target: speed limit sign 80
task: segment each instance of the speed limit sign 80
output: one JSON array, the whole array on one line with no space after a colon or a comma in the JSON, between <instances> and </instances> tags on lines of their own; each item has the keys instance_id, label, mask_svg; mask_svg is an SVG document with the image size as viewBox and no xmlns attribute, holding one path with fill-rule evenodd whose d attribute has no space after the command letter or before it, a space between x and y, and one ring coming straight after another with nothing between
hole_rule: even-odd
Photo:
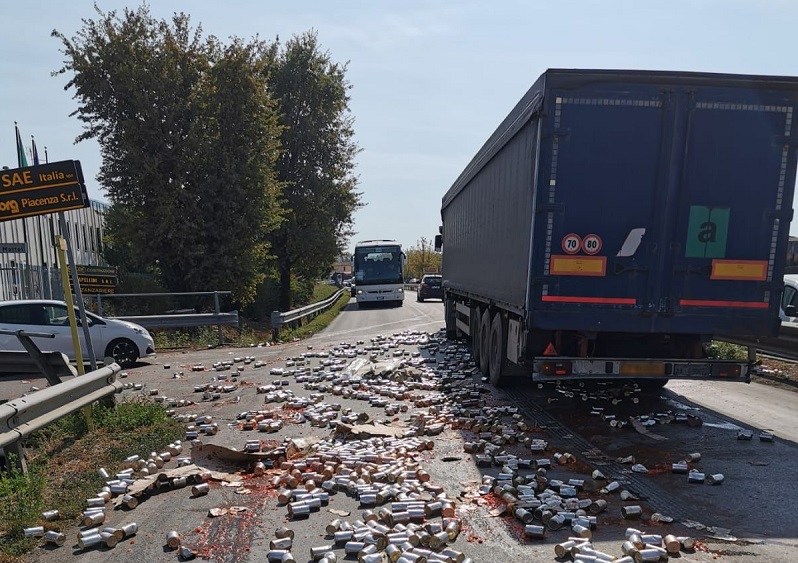
<instances>
[{"instance_id":1,"label":"speed limit sign 80","mask_svg":"<svg viewBox=\"0 0 798 563\"><path fill-rule=\"evenodd\" d=\"M590 234L585 236L582 240L582 249L586 254L591 255L595 255L601 250L602 246L602 240L598 235L594 234Z\"/></svg>"}]
</instances>

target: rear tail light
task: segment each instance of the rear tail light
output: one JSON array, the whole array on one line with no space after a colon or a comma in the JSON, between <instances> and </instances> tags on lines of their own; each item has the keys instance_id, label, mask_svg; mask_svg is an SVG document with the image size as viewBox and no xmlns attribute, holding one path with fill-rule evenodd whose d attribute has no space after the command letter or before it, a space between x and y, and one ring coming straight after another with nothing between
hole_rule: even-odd
<instances>
[{"instance_id":1,"label":"rear tail light","mask_svg":"<svg viewBox=\"0 0 798 563\"><path fill-rule=\"evenodd\" d=\"M541 367L542 374L550 376L553 375L557 376L570 375L572 370L572 366L571 362L543 362Z\"/></svg>"}]
</instances>

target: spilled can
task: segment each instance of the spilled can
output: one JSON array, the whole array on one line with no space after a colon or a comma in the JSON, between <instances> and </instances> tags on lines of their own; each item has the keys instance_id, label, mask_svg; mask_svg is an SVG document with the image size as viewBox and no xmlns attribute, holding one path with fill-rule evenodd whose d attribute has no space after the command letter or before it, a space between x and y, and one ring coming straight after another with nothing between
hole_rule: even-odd
<instances>
[{"instance_id":1,"label":"spilled can","mask_svg":"<svg viewBox=\"0 0 798 563\"><path fill-rule=\"evenodd\" d=\"M191 491L193 497L198 497L203 496L208 494L209 490L209 483L201 483L196 485L192 486Z\"/></svg>"},{"instance_id":2,"label":"spilled can","mask_svg":"<svg viewBox=\"0 0 798 563\"><path fill-rule=\"evenodd\" d=\"M120 528L124 534L124 537L128 537L132 536L136 534L138 529L138 524L134 522L126 524Z\"/></svg>"},{"instance_id":3,"label":"spilled can","mask_svg":"<svg viewBox=\"0 0 798 563\"><path fill-rule=\"evenodd\" d=\"M637 505L629 505L621 508L621 512L624 519L639 519L642 514L642 510L641 506Z\"/></svg>"},{"instance_id":4,"label":"spilled can","mask_svg":"<svg viewBox=\"0 0 798 563\"><path fill-rule=\"evenodd\" d=\"M289 550L292 548L293 540L294 539L287 537L283 538L279 538L271 540L269 546L271 550Z\"/></svg>"},{"instance_id":5,"label":"spilled can","mask_svg":"<svg viewBox=\"0 0 798 563\"><path fill-rule=\"evenodd\" d=\"M42 537L45 533L44 526L34 526L36 527L25 528L23 531L25 537Z\"/></svg>"},{"instance_id":6,"label":"spilled can","mask_svg":"<svg viewBox=\"0 0 798 563\"><path fill-rule=\"evenodd\" d=\"M53 544L58 546L62 546L66 541L66 537L63 533L55 531L49 531L44 534L44 540L48 543Z\"/></svg>"},{"instance_id":7,"label":"spilled can","mask_svg":"<svg viewBox=\"0 0 798 563\"><path fill-rule=\"evenodd\" d=\"M545 526L528 524L524 526L524 535L529 538L534 539L545 539Z\"/></svg>"},{"instance_id":8,"label":"spilled can","mask_svg":"<svg viewBox=\"0 0 798 563\"><path fill-rule=\"evenodd\" d=\"M706 477L706 483L710 485L720 485L724 480L724 475L720 473L715 474L711 474Z\"/></svg>"},{"instance_id":9,"label":"spilled can","mask_svg":"<svg viewBox=\"0 0 798 563\"><path fill-rule=\"evenodd\" d=\"M92 546L102 543L102 538L99 533L95 533L95 534L79 537L77 541L78 545L80 549L85 549Z\"/></svg>"},{"instance_id":10,"label":"spilled can","mask_svg":"<svg viewBox=\"0 0 798 563\"><path fill-rule=\"evenodd\" d=\"M166 544L169 548L174 549L178 548L181 543L181 538L180 534L176 531L172 530L167 533L166 540Z\"/></svg>"},{"instance_id":11,"label":"spilled can","mask_svg":"<svg viewBox=\"0 0 798 563\"><path fill-rule=\"evenodd\" d=\"M51 522L57 520L60 516L60 512L56 509L52 509L54 510L49 510L42 512L42 516L46 521Z\"/></svg>"},{"instance_id":12,"label":"spilled can","mask_svg":"<svg viewBox=\"0 0 798 563\"><path fill-rule=\"evenodd\" d=\"M670 554L679 554L681 547L681 543L673 534L669 534L663 537L663 544L666 550Z\"/></svg>"}]
</instances>

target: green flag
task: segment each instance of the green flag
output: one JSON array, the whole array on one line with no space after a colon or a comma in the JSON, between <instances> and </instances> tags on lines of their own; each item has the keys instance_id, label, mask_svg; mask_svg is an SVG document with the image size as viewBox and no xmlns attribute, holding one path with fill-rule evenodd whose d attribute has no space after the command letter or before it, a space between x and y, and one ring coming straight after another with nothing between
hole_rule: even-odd
<instances>
[{"instance_id":1,"label":"green flag","mask_svg":"<svg viewBox=\"0 0 798 563\"><path fill-rule=\"evenodd\" d=\"M18 163L18 167L22 168L28 166L27 160L25 154L24 146L22 142L21 136L16 121L15 124L15 128L17 149Z\"/></svg>"}]
</instances>

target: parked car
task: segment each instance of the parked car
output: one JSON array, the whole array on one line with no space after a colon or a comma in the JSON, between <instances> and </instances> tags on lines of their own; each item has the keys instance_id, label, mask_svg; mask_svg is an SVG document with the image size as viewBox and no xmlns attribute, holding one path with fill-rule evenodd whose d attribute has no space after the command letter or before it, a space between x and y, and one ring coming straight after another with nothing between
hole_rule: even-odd
<instances>
[{"instance_id":1,"label":"parked car","mask_svg":"<svg viewBox=\"0 0 798 563\"><path fill-rule=\"evenodd\" d=\"M795 309L798 309L798 274L784 274L784 288L781 301L780 312L780 320L794 323L798 322L798 314ZM793 314L788 314L788 310L791 306L789 313Z\"/></svg>"},{"instance_id":2,"label":"parked car","mask_svg":"<svg viewBox=\"0 0 798 563\"><path fill-rule=\"evenodd\" d=\"M417 290L417 301L423 302L425 299L432 298L436 298L443 299L442 275L428 274L423 276Z\"/></svg>"},{"instance_id":3,"label":"parked car","mask_svg":"<svg viewBox=\"0 0 798 563\"><path fill-rule=\"evenodd\" d=\"M62 301L48 300L17 300L15 301L0 301L0 329L53 334L54 338L40 337L33 337L33 341L41 351L57 351L66 354L70 361L75 361L75 356L66 303ZM134 364L138 359L156 354L153 338L146 329L139 325L130 322L100 317L90 312L86 312L95 358L101 362L110 355L121 367L128 367ZM16 335L0 334L0 350L25 350ZM79 337L84 362L89 360L80 316L76 310Z\"/></svg>"}]
</instances>

